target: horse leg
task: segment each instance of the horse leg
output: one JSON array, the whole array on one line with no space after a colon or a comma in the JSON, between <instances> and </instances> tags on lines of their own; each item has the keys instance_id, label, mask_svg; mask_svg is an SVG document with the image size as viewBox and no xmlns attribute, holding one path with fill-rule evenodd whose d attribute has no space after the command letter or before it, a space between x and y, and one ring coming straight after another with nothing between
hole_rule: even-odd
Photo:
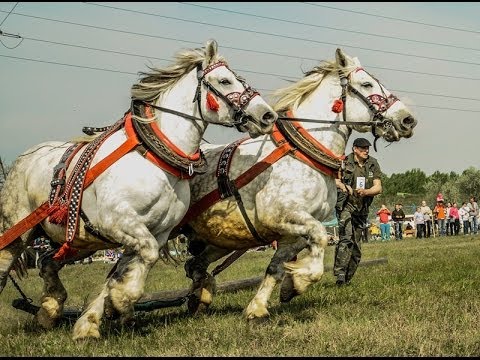
<instances>
[{"instance_id":1,"label":"horse leg","mask_svg":"<svg viewBox=\"0 0 480 360\"><path fill-rule=\"evenodd\" d=\"M64 265L64 263L53 260L56 249L52 249L41 256L38 261L39 271L39 275L43 280L44 283L40 309L35 316L35 320L45 329L51 329L56 325L57 321L63 314L63 305L67 298L67 293L58 275L59 272Z\"/></svg>"},{"instance_id":2,"label":"horse leg","mask_svg":"<svg viewBox=\"0 0 480 360\"><path fill-rule=\"evenodd\" d=\"M50 329L54 327L63 314L64 304L67 298L67 293L59 277L58 273L64 266L66 262L62 261L55 261L53 257L57 250L53 249L41 255L39 259L39 274L42 278L44 282L43 293L41 299L41 306L35 317L35 318L39 325L46 329ZM89 256L95 252L90 251L81 251L73 257L69 258L68 261L74 261L82 259Z\"/></svg>"},{"instance_id":3,"label":"horse leg","mask_svg":"<svg viewBox=\"0 0 480 360\"><path fill-rule=\"evenodd\" d=\"M193 257L186 262L184 267L188 278L192 279L192 285L190 290L190 294L187 305L190 313L195 315L206 310L213 300L213 295L216 291L216 287L215 278L207 272L208 266L213 262L225 256L231 252L231 250L223 249L209 244L201 253Z\"/></svg>"},{"instance_id":4,"label":"horse leg","mask_svg":"<svg viewBox=\"0 0 480 360\"><path fill-rule=\"evenodd\" d=\"M165 245L169 232L164 232L158 237L158 241L153 237L144 224L129 224L128 228L130 232L118 230L114 233L114 238L120 243L125 244L125 250L118 263L117 269L107 281L101 292L88 306L76 322L73 329L73 340L92 337L96 338L100 337L99 329L105 306L113 309L107 309L108 313L118 312L122 324L130 323L133 319L134 313L134 305L143 294L145 283L148 273L159 257L159 244Z\"/></svg>"},{"instance_id":5,"label":"horse leg","mask_svg":"<svg viewBox=\"0 0 480 360\"><path fill-rule=\"evenodd\" d=\"M288 274L292 275L293 287L298 294L305 292L308 286L319 281L323 275L324 269L323 260L324 262L325 249L328 243L328 236L325 227L318 221L313 218L305 225L306 234L304 235L308 242L309 254L301 259L294 261L290 261L284 264L285 267Z\"/></svg>"},{"instance_id":6,"label":"horse leg","mask_svg":"<svg viewBox=\"0 0 480 360\"><path fill-rule=\"evenodd\" d=\"M288 272L285 272L285 268L282 266L277 270L285 274L281 283L280 290L280 302L284 303L288 302L296 296L300 294L298 292L295 288L292 274ZM297 254L308 246L306 239L299 237L295 243L291 244L287 244L289 251L285 253L285 256L278 260L282 265L286 262L291 261L296 261Z\"/></svg>"},{"instance_id":7,"label":"horse leg","mask_svg":"<svg viewBox=\"0 0 480 360\"><path fill-rule=\"evenodd\" d=\"M311 284L320 280L323 274L324 267L323 264L325 249L328 243L328 238L326 230L324 226L307 212L297 212L289 215L288 222L277 222L275 225L275 230L281 233L303 238L307 241L307 245L309 249L309 254L300 260L284 262L285 270L291 281L289 294L285 294L285 298L292 296L299 295L306 291L307 287ZM267 304L277 280L274 276L267 273L260 286L255 296L249 304L244 313L249 321L268 317ZM286 259L291 259L296 253L287 251L285 255ZM305 245L298 241L300 250Z\"/></svg>"},{"instance_id":8,"label":"horse leg","mask_svg":"<svg viewBox=\"0 0 480 360\"><path fill-rule=\"evenodd\" d=\"M275 286L285 275L284 263L292 259L299 251L305 247L307 243L304 238L299 237L292 243L288 243L285 238L283 238L277 242L277 249L266 270L265 276L256 294L247 307L245 313L247 319L251 320L264 319L268 317L269 313L267 307L268 301ZM296 293L292 285L292 289L289 290L295 294L295 295L288 295L292 297L296 295Z\"/></svg>"}]
</instances>

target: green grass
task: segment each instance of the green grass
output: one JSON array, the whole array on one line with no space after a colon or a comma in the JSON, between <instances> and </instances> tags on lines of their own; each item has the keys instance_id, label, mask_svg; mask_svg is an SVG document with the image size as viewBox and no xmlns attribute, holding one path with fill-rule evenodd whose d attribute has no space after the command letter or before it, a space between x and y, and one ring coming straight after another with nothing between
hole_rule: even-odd
<instances>
[{"instance_id":1,"label":"green grass","mask_svg":"<svg viewBox=\"0 0 480 360\"><path fill-rule=\"evenodd\" d=\"M477 332L480 321L480 236L459 236L454 238L407 239L403 241L382 243L374 242L362 245L364 260L387 257L388 263L359 268L350 286L337 288L331 269L326 273L320 282L287 304L279 304L278 286L270 299L270 319L262 325L248 325L242 313L257 289L249 289L216 295L208 313L194 318L188 315L186 305L147 312L138 312L135 325L124 329L116 322L104 321L101 327L102 339L77 342L71 340L73 323L65 323L50 332L37 329L32 315L13 308L10 301L20 296L10 281L0 296L1 315L0 322L0 355L7 356L283 356L480 356L480 337ZM69 294L66 307L81 307L86 299L92 299L98 293L111 265L98 262L88 265L69 265L59 273ZM274 251L268 250L264 252L248 252L217 277L217 283L262 275ZM174 267L159 262L150 273L145 293L185 288L189 285L182 266ZM29 277L19 283L26 294L38 305L41 292L42 282L36 269L31 269ZM331 267L333 259L333 247L327 247L325 265Z\"/></svg>"}]
</instances>

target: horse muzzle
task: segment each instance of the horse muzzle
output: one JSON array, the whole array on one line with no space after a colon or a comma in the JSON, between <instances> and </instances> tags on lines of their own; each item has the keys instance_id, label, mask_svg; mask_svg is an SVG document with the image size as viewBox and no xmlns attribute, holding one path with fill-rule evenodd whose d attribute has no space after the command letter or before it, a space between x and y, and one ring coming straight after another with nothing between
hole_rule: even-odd
<instances>
[{"instance_id":1,"label":"horse muzzle","mask_svg":"<svg viewBox=\"0 0 480 360\"><path fill-rule=\"evenodd\" d=\"M409 115L398 121L386 118L377 125L375 135L381 137L389 142L393 142L398 141L402 138L410 138L413 134L413 129L417 124L417 120L410 115Z\"/></svg>"}]
</instances>

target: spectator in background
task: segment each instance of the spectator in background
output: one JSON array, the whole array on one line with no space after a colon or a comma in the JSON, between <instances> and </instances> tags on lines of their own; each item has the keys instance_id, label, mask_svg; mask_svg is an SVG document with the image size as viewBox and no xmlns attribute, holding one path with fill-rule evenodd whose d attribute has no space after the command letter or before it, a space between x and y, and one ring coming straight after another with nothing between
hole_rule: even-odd
<instances>
[{"instance_id":1,"label":"spectator in background","mask_svg":"<svg viewBox=\"0 0 480 360\"><path fill-rule=\"evenodd\" d=\"M449 212L450 216L450 234L453 235L458 235L460 230L460 216L456 201L454 202Z\"/></svg>"},{"instance_id":2,"label":"spectator in background","mask_svg":"<svg viewBox=\"0 0 480 360\"><path fill-rule=\"evenodd\" d=\"M421 211L424 215L424 219L425 231L426 236L424 236L428 238L431 236L432 228L432 219L433 213L430 207L427 205L425 200L423 200L421 204Z\"/></svg>"},{"instance_id":3,"label":"spectator in background","mask_svg":"<svg viewBox=\"0 0 480 360\"><path fill-rule=\"evenodd\" d=\"M478 226L478 221L479 209L478 205L474 196L472 196L471 198L470 196L469 209L470 207L469 216L469 223L470 221L471 232L473 232L473 234L477 234Z\"/></svg>"},{"instance_id":4,"label":"spectator in background","mask_svg":"<svg viewBox=\"0 0 480 360\"><path fill-rule=\"evenodd\" d=\"M464 202L463 201L462 206L459 210L460 221L462 222L463 226L463 231L464 235L468 235L470 226L470 220L469 222L470 216L469 214L470 210L470 209L466 202Z\"/></svg>"},{"instance_id":5,"label":"spectator in background","mask_svg":"<svg viewBox=\"0 0 480 360\"><path fill-rule=\"evenodd\" d=\"M403 238L403 222L405 218L405 214L402 208L404 206L400 203L395 204L395 209L392 213L392 218L394 226L395 235L395 239L398 240L402 240Z\"/></svg>"},{"instance_id":6,"label":"spectator in background","mask_svg":"<svg viewBox=\"0 0 480 360\"><path fill-rule=\"evenodd\" d=\"M452 206L451 202L448 202L445 210L445 223L446 235L449 236L453 235L453 230L452 232L453 227L451 227L451 220L450 211L452 207Z\"/></svg>"},{"instance_id":7,"label":"spectator in background","mask_svg":"<svg viewBox=\"0 0 480 360\"><path fill-rule=\"evenodd\" d=\"M382 204L380 210L376 213L379 217L381 236L381 240L384 241L389 241L390 239L390 230L389 215L391 215L391 213L386 206L386 205Z\"/></svg>"},{"instance_id":8,"label":"spectator in background","mask_svg":"<svg viewBox=\"0 0 480 360\"><path fill-rule=\"evenodd\" d=\"M420 239L425 237L425 223L424 214L421 209L421 207L417 207L417 209L415 213L414 214L414 222L416 230L416 239Z\"/></svg>"},{"instance_id":9,"label":"spectator in background","mask_svg":"<svg viewBox=\"0 0 480 360\"><path fill-rule=\"evenodd\" d=\"M445 226L446 210L443 199L442 197L439 202L437 198L437 203L433 211L435 214L437 225L439 230L439 234L440 236L444 236L446 235Z\"/></svg>"}]
</instances>

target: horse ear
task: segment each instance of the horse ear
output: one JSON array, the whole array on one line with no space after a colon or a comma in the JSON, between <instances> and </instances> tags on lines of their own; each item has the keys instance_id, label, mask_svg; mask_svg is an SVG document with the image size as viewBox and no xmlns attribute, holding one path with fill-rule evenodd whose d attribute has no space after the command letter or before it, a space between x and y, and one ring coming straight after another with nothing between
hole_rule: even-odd
<instances>
[{"instance_id":1,"label":"horse ear","mask_svg":"<svg viewBox=\"0 0 480 360\"><path fill-rule=\"evenodd\" d=\"M336 51L336 60L338 65L342 67L346 67L347 63L347 60L345 55L341 49L339 48L337 48Z\"/></svg>"},{"instance_id":2,"label":"horse ear","mask_svg":"<svg viewBox=\"0 0 480 360\"><path fill-rule=\"evenodd\" d=\"M210 39L212 40L208 40L206 44L206 63L208 64L212 63L215 58L216 60L216 58L218 51L218 42L217 44L216 40Z\"/></svg>"}]
</instances>

